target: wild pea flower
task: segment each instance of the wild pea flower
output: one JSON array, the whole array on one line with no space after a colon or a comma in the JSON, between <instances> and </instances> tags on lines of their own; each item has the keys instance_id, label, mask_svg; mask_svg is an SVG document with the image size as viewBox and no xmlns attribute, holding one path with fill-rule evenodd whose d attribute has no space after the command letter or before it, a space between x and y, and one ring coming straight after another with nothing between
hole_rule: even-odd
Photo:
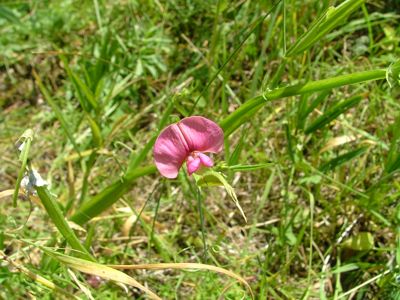
<instances>
[{"instance_id":1,"label":"wild pea flower","mask_svg":"<svg viewBox=\"0 0 400 300\"><path fill-rule=\"evenodd\" d=\"M202 167L213 167L213 160L204 153L218 153L222 150L223 142L223 131L216 123L206 118L199 116L191 116L183 119L177 123L170 125L163 130L157 139L154 147L153 154L156 166L161 174L165 177L170 178L176 178L183 163L186 162L189 175L197 171Z\"/></svg>"}]
</instances>

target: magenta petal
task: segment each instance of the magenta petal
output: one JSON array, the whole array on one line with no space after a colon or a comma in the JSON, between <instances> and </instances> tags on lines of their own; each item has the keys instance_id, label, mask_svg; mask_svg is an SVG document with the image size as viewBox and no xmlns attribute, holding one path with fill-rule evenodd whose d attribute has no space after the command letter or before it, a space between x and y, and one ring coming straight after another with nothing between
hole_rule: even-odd
<instances>
[{"instance_id":1,"label":"magenta petal","mask_svg":"<svg viewBox=\"0 0 400 300\"><path fill-rule=\"evenodd\" d=\"M154 159L156 166L159 171L164 177L171 178L176 178L178 174L180 168L188 155L189 155L188 146L177 124L172 124L164 129L156 140L153 152Z\"/></svg>"},{"instance_id":2,"label":"magenta petal","mask_svg":"<svg viewBox=\"0 0 400 300\"><path fill-rule=\"evenodd\" d=\"M194 158L191 156L189 156L187 162L187 168L189 175L190 175L195 172L199 169L201 165L201 161L199 157Z\"/></svg>"},{"instance_id":3,"label":"magenta petal","mask_svg":"<svg viewBox=\"0 0 400 300\"><path fill-rule=\"evenodd\" d=\"M199 116L191 116L193 117L188 117L181 120L178 125L186 141L190 152L196 151L217 153L222 150L223 142L224 138L222 129L214 122L203 117Z\"/></svg>"},{"instance_id":4,"label":"magenta petal","mask_svg":"<svg viewBox=\"0 0 400 300\"><path fill-rule=\"evenodd\" d=\"M199 153L197 154L202 164L203 165L207 167L212 167L213 165L214 164L212 159L206 155L202 153Z\"/></svg>"}]
</instances>

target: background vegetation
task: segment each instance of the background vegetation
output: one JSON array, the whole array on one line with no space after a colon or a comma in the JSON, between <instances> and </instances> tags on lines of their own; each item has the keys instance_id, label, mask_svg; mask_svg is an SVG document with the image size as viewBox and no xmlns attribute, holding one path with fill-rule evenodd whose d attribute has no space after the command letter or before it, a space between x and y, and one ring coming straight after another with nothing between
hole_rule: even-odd
<instances>
[{"instance_id":1,"label":"background vegetation","mask_svg":"<svg viewBox=\"0 0 400 300\"><path fill-rule=\"evenodd\" d=\"M400 111L397 67L393 67L399 55L399 2L395 0L346 1L339 14L327 7L340 5L343 1L313 0L260 1L190 0L152 1L121 0L117 1L4 1L0 5L0 284L0 299L35 299L72 298L118 299L147 297L118 274L110 281L94 275L113 274L105 265L168 263L202 263L220 267L240 275L249 283L257 299L399 299L400 295L398 263L400 259L399 226ZM226 134L224 154L213 157L232 186L248 219L246 224L226 191L220 187L204 188L199 195L194 179L182 171L177 180L164 180L152 167L151 146L160 129L188 115L202 115L220 123ZM163 299L249 299L249 291L231 278L211 271L182 269L150 270L145 268L124 271ZM25 172L25 164L39 172L49 185L26 192L22 187L14 207L13 194ZM287 95L273 97L276 88L331 78L331 85L317 85L303 93L300 84ZM320 28L311 24L322 16ZM336 77L351 74L341 81Z\"/></svg>"}]
</instances>

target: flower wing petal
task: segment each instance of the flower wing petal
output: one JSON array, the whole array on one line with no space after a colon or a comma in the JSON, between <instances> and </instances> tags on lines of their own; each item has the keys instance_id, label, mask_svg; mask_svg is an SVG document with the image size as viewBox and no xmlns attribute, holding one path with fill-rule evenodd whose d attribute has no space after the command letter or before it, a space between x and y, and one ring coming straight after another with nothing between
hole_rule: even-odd
<instances>
[{"instance_id":1,"label":"flower wing petal","mask_svg":"<svg viewBox=\"0 0 400 300\"><path fill-rule=\"evenodd\" d=\"M183 137L177 124L172 124L164 129L158 137L156 141L154 146L153 155L156 166L159 171L164 177L171 178L176 178L178 174L180 168L185 160L189 154L188 149L188 145Z\"/></svg>"},{"instance_id":2,"label":"flower wing petal","mask_svg":"<svg viewBox=\"0 0 400 300\"><path fill-rule=\"evenodd\" d=\"M182 119L178 124L179 127L189 147L190 152L196 151L217 153L222 150L224 137L223 132L219 125L212 121L206 118L199 116L193 116Z\"/></svg>"}]
</instances>

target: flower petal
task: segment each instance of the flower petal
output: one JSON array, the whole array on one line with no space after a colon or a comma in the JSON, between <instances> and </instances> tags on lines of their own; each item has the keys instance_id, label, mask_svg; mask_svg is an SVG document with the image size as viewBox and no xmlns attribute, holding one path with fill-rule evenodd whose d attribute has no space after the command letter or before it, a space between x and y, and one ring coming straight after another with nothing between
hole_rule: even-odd
<instances>
[{"instance_id":1,"label":"flower petal","mask_svg":"<svg viewBox=\"0 0 400 300\"><path fill-rule=\"evenodd\" d=\"M159 171L164 177L171 178L176 178L178 174L180 168L185 160L189 154L188 148L189 148L177 124L172 124L164 129L159 136L156 141L154 147L153 153L154 159L156 166Z\"/></svg>"},{"instance_id":2,"label":"flower petal","mask_svg":"<svg viewBox=\"0 0 400 300\"><path fill-rule=\"evenodd\" d=\"M189 148L190 152L196 151L217 153L222 150L223 142L224 137L222 129L214 122L206 118L199 116L191 116L183 119L177 124L179 127L184 137Z\"/></svg>"},{"instance_id":3,"label":"flower petal","mask_svg":"<svg viewBox=\"0 0 400 300\"><path fill-rule=\"evenodd\" d=\"M189 175L191 175L199 169L201 165L201 161L199 157L192 158L194 157L190 156L189 155L187 162L187 168Z\"/></svg>"},{"instance_id":4,"label":"flower petal","mask_svg":"<svg viewBox=\"0 0 400 300\"><path fill-rule=\"evenodd\" d=\"M198 156L202 164L203 165L207 167L212 167L214 164L212 159L208 156L202 153L197 153Z\"/></svg>"}]
</instances>

